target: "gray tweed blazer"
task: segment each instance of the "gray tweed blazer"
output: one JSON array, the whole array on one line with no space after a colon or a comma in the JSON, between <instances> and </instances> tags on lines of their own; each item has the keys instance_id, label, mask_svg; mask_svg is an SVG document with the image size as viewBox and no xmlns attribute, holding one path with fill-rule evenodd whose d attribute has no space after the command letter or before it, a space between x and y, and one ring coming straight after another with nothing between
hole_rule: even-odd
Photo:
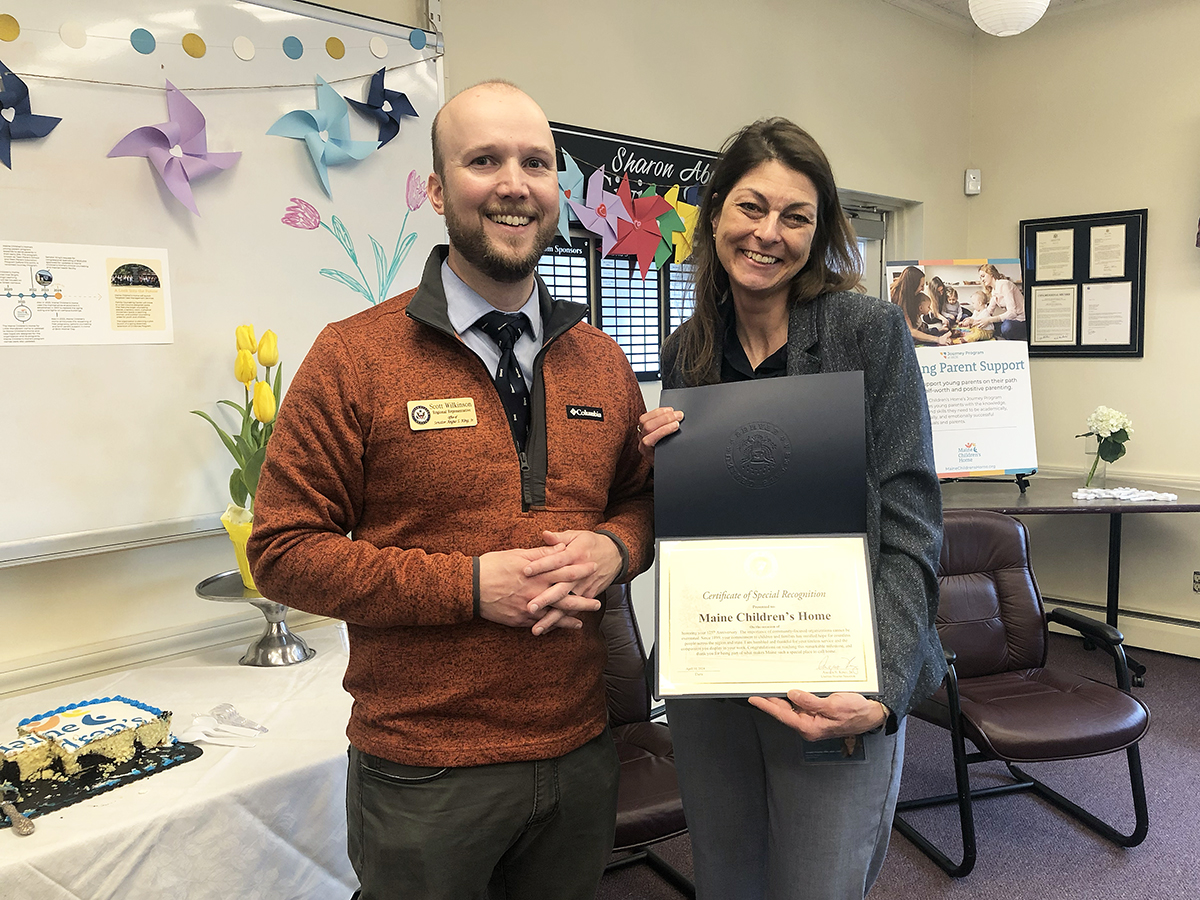
<instances>
[{"instance_id":1,"label":"gray tweed blazer","mask_svg":"<svg viewBox=\"0 0 1200 900\"><path fill-rule=\"evenodd\" d=\"M937 569L942 539L941 494L933 459L931 429L923 384L909 330L900 307L854 292L827 293L790 309L786 375L863 370L866 396L867 524L880 643L882 673L880 698L899 719L939 687L947 668L935 626L938 597ZM689 320L665 342L662 355L664 388L687 387L676 367L679 333L691 325Z\"/></svg>"}]
</instances>

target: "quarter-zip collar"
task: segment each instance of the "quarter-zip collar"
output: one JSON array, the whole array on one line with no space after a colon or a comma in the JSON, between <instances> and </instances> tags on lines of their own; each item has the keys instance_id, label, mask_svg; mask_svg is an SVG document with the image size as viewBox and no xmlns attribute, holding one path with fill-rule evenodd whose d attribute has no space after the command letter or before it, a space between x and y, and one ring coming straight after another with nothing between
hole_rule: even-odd
<instances>
[{"instance_id":1,"label":"quarter-zip collar","mask_svg":"<svg viewBox=\"0 0 1200 900\"><path fill-rule=\"evenodd\" d=\"M587 315L587 307L582 304L554 299L540 277L534 274L544 334L542 346L535 359L531 397L532 408L530 429L524 453L517 452L521 468L522 498L523 507L527 509L545 505L545 486L548 466L545 387L542 375L543 362L550 346ZM461 341L448 316L446 299L441 277L441 268L448 255L448 245L438 245L433 248L426 262L420 284L408 304L405 312L409 317L450 337L461 345Z\"/></svg>"}]
</instances>

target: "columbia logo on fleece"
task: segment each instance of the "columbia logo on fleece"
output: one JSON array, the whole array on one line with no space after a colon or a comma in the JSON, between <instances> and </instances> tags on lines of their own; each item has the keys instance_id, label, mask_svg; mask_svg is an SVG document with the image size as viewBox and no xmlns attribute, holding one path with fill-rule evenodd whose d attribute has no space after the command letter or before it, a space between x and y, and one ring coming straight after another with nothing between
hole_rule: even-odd
<instances>
[{"instance_id":1,"label":"columbia logo on fleece","mask_svg":"<svg viewBox=\"0 0 1200 900\"><path fill-rule=\"evenodd\" d=\"M599 421L604 421L604 416L602 408L597 408L574 405L568 405L566 408L568 419L587 419Z\"/></svg>"}]
</instances>

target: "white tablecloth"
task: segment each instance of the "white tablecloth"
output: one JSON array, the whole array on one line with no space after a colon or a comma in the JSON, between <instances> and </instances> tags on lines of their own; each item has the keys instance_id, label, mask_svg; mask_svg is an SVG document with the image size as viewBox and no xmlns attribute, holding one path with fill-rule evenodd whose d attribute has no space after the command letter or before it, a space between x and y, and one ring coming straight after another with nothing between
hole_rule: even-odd
<instances>
[{"instance_id":1,"label":"white tablecloth","mask_svg":"<svg viewBox=\"0 0 1200 900\"><path fill-rule=\"evenodd\" d=\"M347 741L344 733L351 701L340 685L348 661L343 627L326 625L299 633L318 655L303 664L259 669L237 665L244 647L226 647L0 700L0 737L13 738L18 720L70 703L118 693L174 712L173 733L180 734L193 716L229 701L243 716L270 728L248 749L202 744L204 756L37 819L35 834L20 838L8 828L0 832L0 897L22 900L126 900L136 897L188 900L338 900L349 897L358 884L346 856L344 801Z\"/></svg>"}]
</instances>

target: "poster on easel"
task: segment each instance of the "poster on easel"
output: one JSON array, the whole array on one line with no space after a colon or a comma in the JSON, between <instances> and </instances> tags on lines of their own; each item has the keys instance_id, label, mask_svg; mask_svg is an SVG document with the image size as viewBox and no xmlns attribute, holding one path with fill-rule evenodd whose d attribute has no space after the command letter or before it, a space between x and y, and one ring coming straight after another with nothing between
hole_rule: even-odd
<instances>
[{"instance_id":1,"label":"poster on easel","mask_svg":"<svg viewBox=\"0 0 1200 900\"><path fill-rule=\"evenodd\" d=\"M974 260L901 261L887 264L891 300L905 310L925 385L932 427L935 464L940 478L1021 476L1037 471L1037 460L1019 259L984 259Z\"/></svg>"}]
</instances>

